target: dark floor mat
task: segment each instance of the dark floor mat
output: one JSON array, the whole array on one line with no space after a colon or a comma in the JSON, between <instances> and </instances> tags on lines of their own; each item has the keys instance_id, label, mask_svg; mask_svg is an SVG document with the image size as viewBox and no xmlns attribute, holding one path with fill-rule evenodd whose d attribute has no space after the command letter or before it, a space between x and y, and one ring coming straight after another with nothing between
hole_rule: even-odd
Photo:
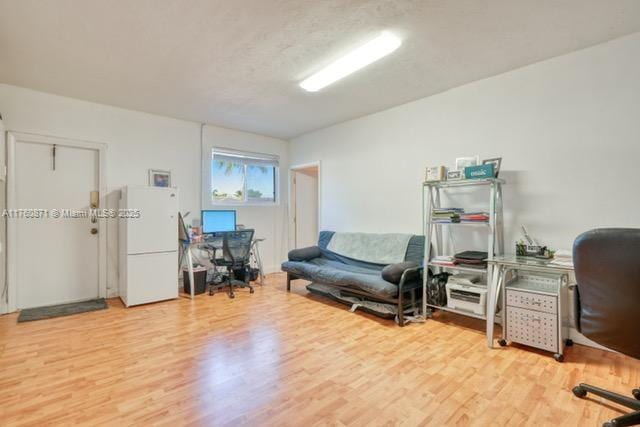
<instances>
[{"instance_id":1,"label":"dark floor mat","mask_svg":"<svg viewBox=\"0 0 640 427\"><path fill-rule=\"evenodd\" d=\"M41 307L25 309L21 310L18 318L18 322L24 322L58 317L67 316L75 314L106 309L108 308L107 301L103 298L96 299L80 302Z\"/></svg>"}]
</instances>

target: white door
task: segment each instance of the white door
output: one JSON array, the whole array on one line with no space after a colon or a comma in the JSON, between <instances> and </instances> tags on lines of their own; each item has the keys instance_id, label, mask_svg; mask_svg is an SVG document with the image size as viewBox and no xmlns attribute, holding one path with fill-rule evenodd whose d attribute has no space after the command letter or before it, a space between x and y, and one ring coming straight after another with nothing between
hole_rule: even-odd
<instances>
[{"instance_id":1,"label":"white door","mask_svg":"<svg viewBox=\"0 0 640 427\"><path fill-rule=\"evenodd\" d=\"M317 245L318 235L318 167L309 167L302 169L294 170L294 192L293 199L295 204L294 209L295 247L299 248Z\"/></svg>"},{"instance_id":2,"label":"white door","mask_svg":"<svg viewBox=\"0 0 640 427\"><path fill-rule=\"evenodd\" d=\"M69 218L54 218L54 209L61 210L65 209L89 212L90 192L99 190L99 150L59 145L52 144L16 141L14 167L15 202L11 209L48 209L50 214L44 218L19 218L15 220L15 277L17 296L17 308L28 308L96 298L99 294L98 249L98 234L92 234L92 229L98 230L98 222L93 223L89 217Z\"/></svg>"}]
</instances>

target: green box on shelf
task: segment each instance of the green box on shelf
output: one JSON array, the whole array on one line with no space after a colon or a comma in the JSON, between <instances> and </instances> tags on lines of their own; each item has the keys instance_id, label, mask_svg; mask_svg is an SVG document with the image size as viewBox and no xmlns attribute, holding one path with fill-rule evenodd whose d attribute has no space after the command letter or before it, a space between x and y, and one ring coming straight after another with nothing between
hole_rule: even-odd
<instances>
[{"instance_id":1,"label":"green box on shelf","mask_svg":"<svg viewBox=\"0 0 640 427\"><path fill-rule=\"evenodd\" d=\"M494 178L494 165L490 163L487 164L480 165L474 166L469 166L464 169L466 179L479 179Z\"/></svg>"}]
</instances>

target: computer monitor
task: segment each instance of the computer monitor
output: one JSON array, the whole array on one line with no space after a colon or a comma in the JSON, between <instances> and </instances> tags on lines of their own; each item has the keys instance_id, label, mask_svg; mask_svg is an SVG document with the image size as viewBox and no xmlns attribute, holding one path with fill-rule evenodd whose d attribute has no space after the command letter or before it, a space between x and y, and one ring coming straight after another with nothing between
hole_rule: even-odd
<instances>
[{"instance_id":1,"label":"computer monitor","mask_svg":"<svg viewBox=\"0 0 640 427\"><path fill-rule=\"evenodd\" d=\"M189 236L187 228L184 222L184 219L181 213L179 211L178 216L178 239L183 242L189 242Z\"/></svg>"},{"instance_id":2,"label":"computer monitor","mask_svg":"<svg viewBox=\"0 0 640 427\"><path fill-rule=\"evenodd\" d=\"M202 233L207 234L224 231L236 231L236 210L202 210Z\"/></svg>"}]
</instances>

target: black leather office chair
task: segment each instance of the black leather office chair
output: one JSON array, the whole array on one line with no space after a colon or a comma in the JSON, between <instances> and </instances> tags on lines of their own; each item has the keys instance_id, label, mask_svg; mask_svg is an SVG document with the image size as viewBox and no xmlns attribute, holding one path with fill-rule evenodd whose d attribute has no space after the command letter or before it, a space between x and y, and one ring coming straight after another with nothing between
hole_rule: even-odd
<instances>
[{"instance_id":1,"label":"black leather office chair","mask_svg":"<svg viewBox=\"0 0 640 427\"><path fill-rule=\"evenodd\" d=\"M254 289L250 282L250 254L254 231L253 229L246 229L234 231L214 233L215 237L222 237L222 258L216 259L214 250L214 259L211 260L216 267L226 267L226 273L221 283L211 284L209 288L209 294L213 296L214 290L225 287L229 287L229 298L235 298L234 287L249 288L251 293L254 293Z\"/></svg>"},{"instance_id":2,"label":"black leather office chair","mask_svg":"<svg viewBox=\"0 0 640 427\"><path fill-rule=\"evenodd\" d=\"M640 360L640 333L638 326L640 307L640 229L617 229L597 229L582 234L575 241L573 251L574 265L577 284L576 302L577 314L577 329L588 338L606 347ZM615 427L636 425L640 424L640 389L635 389L631 392L635 398L628 397L586 384L581 384L573 388L573 393L581 399L591 393L629 408L634 411L603 424L604 427Z\"/></svg>"}]
</instances>

